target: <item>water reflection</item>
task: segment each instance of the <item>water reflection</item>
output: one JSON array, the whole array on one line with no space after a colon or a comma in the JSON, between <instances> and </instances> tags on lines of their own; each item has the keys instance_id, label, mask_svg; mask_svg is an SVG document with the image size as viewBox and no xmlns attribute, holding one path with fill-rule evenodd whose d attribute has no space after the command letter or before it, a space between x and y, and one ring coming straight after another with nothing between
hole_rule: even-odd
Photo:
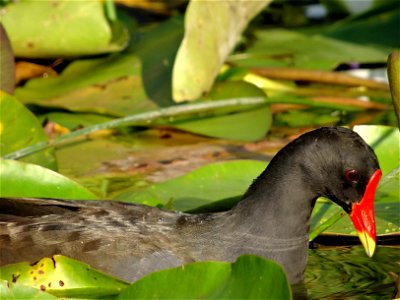
<instances>
[{"instance_id":1,"label":"water reflection","mask_svg":"<svg viewBox=\"0 0 400 300\"><path fill-rule=\"evenodd\" d=\"M394 278L390 274L399 274L400 270L400 248L378 247L373 258L368 258L360 245L353 247L344 247L332 249L317 249L309 250L309 255L307 268L305 276L305 284L308 291L308 299L391 299L395 288Z\"/></svg>"}]
</instances>

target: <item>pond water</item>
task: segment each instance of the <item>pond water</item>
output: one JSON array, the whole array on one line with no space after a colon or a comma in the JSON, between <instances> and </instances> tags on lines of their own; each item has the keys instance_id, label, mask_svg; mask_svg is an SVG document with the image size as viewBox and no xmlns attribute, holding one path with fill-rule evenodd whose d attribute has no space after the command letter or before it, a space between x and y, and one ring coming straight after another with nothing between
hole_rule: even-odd
<instances>
[{"instance_id":1,"label":"pond water","mask_svg":"<svg viewBox=\"0 0 400 300\"><path fill-rule=\"evenodd\" d=\"M305 285L308 291L308 299L392 299L393 293L395 289L395 279L391 274L399 274L400 270L400 247L378 247L372 259L368 257L361 246L345 247L325 249L310 249L307 268L305 276Z\"/></svg>"}]
</instances>

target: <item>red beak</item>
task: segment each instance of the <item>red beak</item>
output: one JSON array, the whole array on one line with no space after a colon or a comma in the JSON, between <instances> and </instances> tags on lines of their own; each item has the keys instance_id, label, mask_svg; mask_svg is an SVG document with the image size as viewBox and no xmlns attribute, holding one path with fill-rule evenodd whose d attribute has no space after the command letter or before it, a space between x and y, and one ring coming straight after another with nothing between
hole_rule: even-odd
<instances>
[{"instance_id":1,"label":"red beak","mask_svg":"<svg viewBox=\"0 0 400 300\"><path fill-rule=\"evenodd\" d=\"M378 168L370 178L363 196L359 203L354 203L352 207L352 211L350 215L351 219L368 256L372 257L375 249L376 243L376 230L374 212L374 198L376 189L382 174L381 170Z\"/></svg>"}]
</instances>

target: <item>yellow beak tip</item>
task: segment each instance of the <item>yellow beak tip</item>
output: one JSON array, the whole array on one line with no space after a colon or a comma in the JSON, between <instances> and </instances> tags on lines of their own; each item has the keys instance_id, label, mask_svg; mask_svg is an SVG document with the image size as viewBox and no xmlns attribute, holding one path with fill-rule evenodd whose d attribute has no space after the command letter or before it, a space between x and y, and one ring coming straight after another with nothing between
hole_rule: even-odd
<instances>
[{"instance_id":1,"label":"yellow beak tip","mask_svg":"<svg viewBox=\"0 0 400 300\"><path fill-rule=\"evenodd\" d=\"M375 240L371 237L364 231L362 232L358 232L359 237L362 244L363 245L366 252L367 256L372 257L375 251L376 245L376 244Z\"/></svg>"}]
</instances>

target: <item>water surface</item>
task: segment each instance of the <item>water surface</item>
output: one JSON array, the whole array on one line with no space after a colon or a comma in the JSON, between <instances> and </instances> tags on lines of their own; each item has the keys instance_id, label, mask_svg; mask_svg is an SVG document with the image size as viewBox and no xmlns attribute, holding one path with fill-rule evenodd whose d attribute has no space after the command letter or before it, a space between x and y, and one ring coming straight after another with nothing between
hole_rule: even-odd
<instances>
[{"instance_id":1,"label":"water surface","mask_svg":"<svg viewBox=\"0 0 400 300\"><path fill-rule=\"evenodd\" d=\"M355 246L353 247L345 247L326 249L310 249L307 268L305 276L305 284L308 291L308 299L392 299L393 294L395 287L395 281L393 275L398 275L400 271L400 247L377 247L375 254L372 258L367 257L364 250L361 246Z\"/></svg>"}]
</instances>

